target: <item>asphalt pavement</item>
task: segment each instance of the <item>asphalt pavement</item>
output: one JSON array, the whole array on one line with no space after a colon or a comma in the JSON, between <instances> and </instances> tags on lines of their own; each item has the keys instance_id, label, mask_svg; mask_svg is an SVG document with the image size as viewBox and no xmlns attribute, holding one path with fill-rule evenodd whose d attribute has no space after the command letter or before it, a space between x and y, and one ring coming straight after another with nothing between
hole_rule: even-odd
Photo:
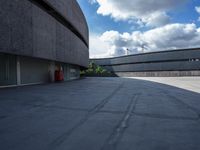
<instances>
[{"instance_id":1,"label":"asphalt pavement","mask_svg":"<svg viewBox=\"0 0 200 150\"><path fill-rule=\"evenodd\" d=\"M69 82L50 84L29 86L0 89L0 150L200 150L200 77L185 77L163 78L87 78Z\"/></svg>"}]
</instances>

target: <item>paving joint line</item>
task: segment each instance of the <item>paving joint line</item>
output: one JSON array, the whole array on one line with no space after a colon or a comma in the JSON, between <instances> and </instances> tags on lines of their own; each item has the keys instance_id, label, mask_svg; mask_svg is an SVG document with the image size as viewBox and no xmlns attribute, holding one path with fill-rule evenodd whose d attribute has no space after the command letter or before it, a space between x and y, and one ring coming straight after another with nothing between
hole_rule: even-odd
<instances>
[{"instance_id":1,"label":"paving joint line","mask_svg":"<svg viewBox=\"0 0 200 150\"><path fill-rule=\"evenodd\" d=\"M134 115L138 116L151 118L158 119L164 119L179 120L187 120L194 121L198 121L199 120L198 116L197 118L188 117L176 116L171 116L165 115L155 114L141 113L133 112L132 115Z\"/></svg>"},{"instance_id":2,"label":"paving joint line","mask_svg":"<svg viewBox=\"0 0 200 150\"><path fill-rule=\"evenodd\" d=\"M122 111L113 111L101 110L103 111L98 111L98 113L104 113L117 114L124 114L126 112Z\"/></svg>"}]
</instances>

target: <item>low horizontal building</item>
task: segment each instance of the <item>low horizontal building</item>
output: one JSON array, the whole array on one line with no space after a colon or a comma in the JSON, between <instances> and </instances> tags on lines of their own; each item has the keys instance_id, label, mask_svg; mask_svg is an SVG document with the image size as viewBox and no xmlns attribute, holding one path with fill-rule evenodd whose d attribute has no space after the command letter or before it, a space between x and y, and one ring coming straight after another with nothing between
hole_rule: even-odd
<instances>
[{"instance_id":1,"label":"low horizontal building","mask_svg":"<svg viewBox=\"0 0 200 150\"><path fill-rule=\"evenodd\" d=\"M114 73L118 76L172 76L199 76L200 74L200 48L196 48L192 49L184 49L176 50L164 51L145 53L138 54L118 57L113 58L95 59L94 59L89 60L93 62L96 64L101 66L109 71L113 72Z\"/></svg>"},{"instance_id":2,"label":"low horizontal building","mask_svg":"<svg viewBox=\"0 0 200 150\"><path fill-rule=\"evenodd\" d=\"M75 0L9 0L1 0L0 3L0 73L0 86L15 85L19 85L41 83L50 81L54 81L55 77L54 76L56 70L63 70L65 80L69 80L79 78L79 74L80 68L87 68L89 60L88 41L89 41L88 28L86 20L78 4Z\"/></svg>"}]
</instances>

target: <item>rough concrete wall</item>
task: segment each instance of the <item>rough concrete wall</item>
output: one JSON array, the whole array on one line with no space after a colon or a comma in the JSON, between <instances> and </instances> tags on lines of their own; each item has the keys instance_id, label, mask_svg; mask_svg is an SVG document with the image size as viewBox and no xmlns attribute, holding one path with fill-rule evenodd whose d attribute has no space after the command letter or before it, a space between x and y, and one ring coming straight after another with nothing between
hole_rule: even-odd
<instances>
[{"instance_id":1,"label":"rough concrete wall","mask_svg":"<svg viewBox=\"0 0 200 150\"><path fill-rule=\"evenodd\" d=\"M89 41L88 36L89 35L87 23L85 17L80 8L76 0L45 0L49 3L58 11L78 30L87 42Z\"/></svg>"},{"instance_id":2,"label":"rough concrete wall","mask_svg":"<svg viewBox=\"0 0 200 150\"><path fill-rule=\"evenodd\" d=\"M33 57L40 58L78 65L85 67L89 66L88 65L88 61L89 57L88 47L72 32L64 26L54 18L34 4L27 0L1 0L0 3L0 48L0 52L4 52L7 53ZM84 24L82 27L80 24L80 28L85 28L86 24L80 20ZM68 9L73 9L68 7L66 9L69 11ZM87 38L87 34L83 33ZM81 11L80 8L76 11Z\"/></svg>"},{"instance_id":3,"label":"rough concrete wall","mask_svg":"<svg viewBox=\"0 0 200 150\"><path fill-rule=\"evenodd\" d=\"M108 59L94 59L90 61L94 61L97 64L103 66L107 69L114 72L134 72L155 71L174 71L195 70L200 70L200 49L190 49L186 50L181 50L167 51L151 53L142 54L123 57L112 58Z\"/></svg>"}]
</instances>

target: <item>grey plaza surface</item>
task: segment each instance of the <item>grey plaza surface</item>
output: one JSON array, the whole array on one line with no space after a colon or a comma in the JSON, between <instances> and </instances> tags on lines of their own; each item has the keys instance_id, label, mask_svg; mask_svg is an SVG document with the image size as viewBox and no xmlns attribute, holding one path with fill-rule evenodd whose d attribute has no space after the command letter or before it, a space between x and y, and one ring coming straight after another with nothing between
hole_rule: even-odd
<instances>
[{"instance_id":1,"label":"grey plaza surface","mask_svg":"<svg viewBox=\"0 0 200 150\"><path fill-rule=\"evenodd\" d=\"M70 82L51 84L0 89L0 150L200 150L200 77L178 77L176 78L87 78Z\"/></svg>"}]
</instances>

